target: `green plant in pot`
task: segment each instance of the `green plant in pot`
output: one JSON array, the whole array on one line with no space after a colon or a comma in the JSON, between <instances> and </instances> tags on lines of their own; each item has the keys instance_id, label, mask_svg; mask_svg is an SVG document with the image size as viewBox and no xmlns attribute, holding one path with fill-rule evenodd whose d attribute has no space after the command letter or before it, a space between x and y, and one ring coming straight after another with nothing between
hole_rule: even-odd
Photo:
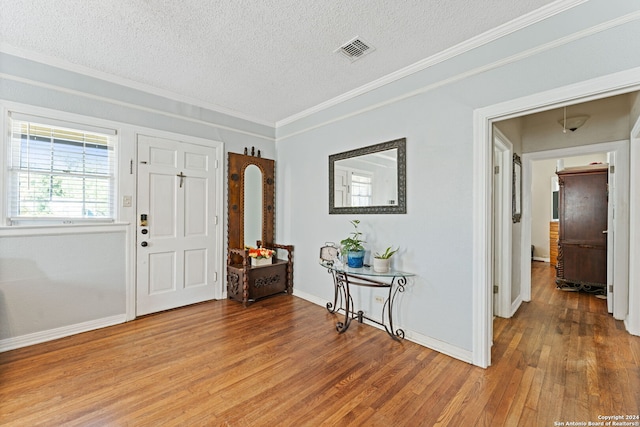
<instances>
[{"instance_id":1,"label":"green plant in pot","mask_svg":"<svg viewBox=\"0 0 640 427\"><path fill-rule=\"evenodd\" d=\"M373 267L375 272L385 273L390 271L390 262L391 258L399 249L392 250L392 246L390 246L382 253L375 252L374 257Z\"/></svg>"},{"instance_id":2,"label":"green plant in pot","mask_svg":"<svg viewBox=\"0 0 640 427\"><path fill-rule=\"evenodd\" d=\"M349 237L344 239L340 242L342 246L343 252L347 254L347 266L355 268L359 268L363 267L363 263L365 252L364 246L361 244L366 243L362 238L362 232L358 231L359 220L352 220L351 223L354 227L354 231L350 233Z\"/></svg>"}]
</instances>

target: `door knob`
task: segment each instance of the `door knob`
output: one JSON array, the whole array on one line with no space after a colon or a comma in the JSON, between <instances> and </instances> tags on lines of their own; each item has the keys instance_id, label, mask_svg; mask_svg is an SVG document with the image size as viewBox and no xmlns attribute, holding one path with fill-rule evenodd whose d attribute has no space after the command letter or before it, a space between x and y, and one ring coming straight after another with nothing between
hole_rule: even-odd
<instances>
[{"instance_id":1,"label":"door knob","mask_svg":"<svg viewBox=\"0 0 640 427\"><path fill-rule=\"evenodd\" d=\"M608 230L604 230L603 232L602 230L602 234L608 234Z\"/></svg>"},{"instance_id":2,"label":"door knob","mask_svg":"<svg viewBox=\"0 0 640 427\"><path fill-rule=\"evenodd\" d=\"M142 247L146 247L148 246L148 242L144 241L142 243L141 241L141 245Z\"/></svg>"}]
</instances>

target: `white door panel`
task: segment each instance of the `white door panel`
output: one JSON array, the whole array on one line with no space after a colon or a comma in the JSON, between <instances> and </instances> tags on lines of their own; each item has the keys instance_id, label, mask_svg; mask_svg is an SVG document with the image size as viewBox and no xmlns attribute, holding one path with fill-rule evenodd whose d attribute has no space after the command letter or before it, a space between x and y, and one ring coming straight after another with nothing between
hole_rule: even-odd
<instances>
[{"instance_id":1,"label":"white door panel","mask_svg":"<svg viewBox=\"0 0 640 427\"><path fill-rule=\"evenodd\" d=\"M215 203L216 149L167 139L138 135L138 186L137 267L137 314L141 315L212 299L216 296L215 282L216 248ZM140 223L141 215L147 215L147 225Z\"/></svg>"},{"instance_id":2,"label":"white door panel","mask_svg":"<svg viewBox=\"0 0 640 427\"><path fill-rule=\"evenodd\" d=\"M201 286L207 286L207 251L204 249L198 249L196 250L191 250L185 251L184 263L185 265L185 273L184 284L185 288Z\"/></svg>"},{"instance_id":3,"label":"white door panel","mask_svg":"<svg viewBox=\"0 0 640 427\"><path fill-rule=\"evenodd\" d=\"M151 173L148 178L149 182L147 188L148 198L147 209L140 205L141 210L147 213L154 212L152 221L153 227L149 227L149 237L157 241L159 239L168 238L172 239L176 237L176 214L175 210L176 202L176 196L174 188L175 177L171 175L162 175L155 173Z\"/></svg>"},{"instance_id":4,"label":"white door panel","mask_svg":"<svg viewBox=\"0 0 640 427\"><path fill-rule=\"evenodd\" d=\"M185 236L192 237L206 237L208 231L207 227L208 225L207 220L209 216L207 210L208 189L206 178L192 178L190 177L186 179L187 184L184 191L185 195L184 211L185 213L185 221L184 225L185 231Z\"/></svg>"},{"instance_id":5,"label":"white door panel","mask_svg":"<svg viewBox=\"0 0 640 427\"><path fill-rule=\"evenodd\" d=\"M173 291L176 289L176 267L175 252L157 252L148 254L148 274L149 278L148 283L148 294L153 295Z\"/></svg>"},{"instance_id":6,"label":"white door panel","mask_svg":"<svg viewBox=\"0 0 640 427\"><path fill-rule=\"evenodd\" d=\"M172 147L166 148L160 147L148 146L148 163L157 166L167 166L174 169L177 165L177 153ZM148 138L141 135L140 138Z\"/></svg>"},{"instance_id":7,"label":"white door panel","mask_svg":"<svg viewBox=\"0 0 640 427\"><path fill-rule=\"evenodd\" d=\"M185 160L184 167L187 169L194 171L198 170L205 172L208 170L209 164L207 156L201 153L193 152L186 152L184 159Z\"/></svg>"}]
</instances>

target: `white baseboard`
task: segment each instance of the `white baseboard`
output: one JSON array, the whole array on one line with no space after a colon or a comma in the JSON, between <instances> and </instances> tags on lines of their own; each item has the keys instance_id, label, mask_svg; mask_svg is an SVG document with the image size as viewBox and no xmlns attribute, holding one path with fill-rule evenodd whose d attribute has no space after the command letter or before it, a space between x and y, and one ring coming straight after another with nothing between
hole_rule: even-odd
<instances>
[{"instance_id":1,"label":"white baseboard","mask_svg":"<svg viewBox=\"0 0 640 427\"><path fill-rule=\"evenodd\" d=\"M0 352L2 352L24 347L49 341L97 329L126 322L126 313L118 315L57 328L49 330L37 332L25 335L0 340Z\"/></svg>"},{"instance_id":2,"label":"white baseboard","mask_svg":"<svg viewBox=\"0 0 640 427\"><path fill-rule=\"evenodd\" d=\"M304 292L302 292L294 288L294 290L293 295L305 300L321 306L326 307L326 305L329 301Z\"/></svg>"},{"instance_id":3,"label":"white baseboard","mask_svg":"<svg viewBox=\"0 0 640 427\"><path fill-rule=\"evenodd\" d=\"M473 364L472 352L433 338L405 329L405 339L406 339L422 346L470 364ZM328 301L307 293L298 291L294 289L294 295L308 301L325 308ZM365 323L383 330L383 327L375 323L369 322L365 319Z\"/></svg>"},{"instance_id":4,"label":"white baseboard","mask_svg":"<svg viewBox=\"0 0 640 427\"><path fill-rule=\"evenodd\" d=\"M513 317L513 316L519 308L523 302L522 297L520 294L512 304L511 307L511 312L509 318Z\"/></svg>"},{"instance_id":5,"label":"white baseboard","mask_svg":"<svg viewBox=\"0 0 640 427\"><path fill-rule=\"evenodd\" d=\"M631 323L629 319L629 316L627 315L623 322L624 322L625 328L629 334L637 336L640 336L640 330L636 330L632 328Z\"/></svg>"},{"instance_id":6,"label":"white baseboard","mask_svg":"<svg viewBox=\"0 0 640 427\"><path fill-rule=\"evenodd\" d=\"M473 356L472 352L439 340L411 331L406 331L406 339L433 350L467 363L473 364Z\"/></svg>"}]
</instances>

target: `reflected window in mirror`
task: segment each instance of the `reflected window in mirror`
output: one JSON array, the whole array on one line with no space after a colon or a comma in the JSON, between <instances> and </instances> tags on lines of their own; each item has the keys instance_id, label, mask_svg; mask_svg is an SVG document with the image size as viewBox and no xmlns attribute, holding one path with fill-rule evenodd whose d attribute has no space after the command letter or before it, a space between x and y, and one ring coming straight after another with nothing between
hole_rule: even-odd
<instances>
[{"instance_id":1,"label":"reflected window in mirror","mask_svg":"<svg viewBox=\"0 0 640 427\"><path fill-rule=\"evenodd\" d=\"M248 246L255 247L257 241L263 239L262 234L262 174L259 168L255 165L248 165L245 170L244 183L244 246Z\"/></svg>"},{"instance_id":2,"label":"reflected window in mirror","mask_svg":"<svg viewBox=\"0 0 640 427\"><path fill-rule=\"evenodd\" d=\"M351 191L350 206L373 206L373 174L362 172L351 172Z\"/></svg>"},{"instance_id":3,"label":"reflected window in mirror","mask_svg":"<svg viewBox=\"0 0 640 427\"><path fill-rule=\"evenodd\" d=\"M406 141L404 138L329 156L329 210L330 214L375 213L406 213Z\"/></svg>"}]
</instances>

